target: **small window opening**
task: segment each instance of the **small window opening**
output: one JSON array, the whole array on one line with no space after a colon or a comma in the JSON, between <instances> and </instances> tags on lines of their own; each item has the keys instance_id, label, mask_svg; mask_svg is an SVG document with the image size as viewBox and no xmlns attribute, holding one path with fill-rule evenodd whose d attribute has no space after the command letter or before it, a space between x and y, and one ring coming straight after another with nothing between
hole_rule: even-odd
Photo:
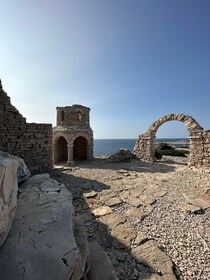
<instances>
[{"instance_id":1,"label":"small window opening","mask_svg":"<svg viewBox=\"0 0 210 280\"><path fill-rule=\"evenodd\" d=\"M64 121L64 111L61 111L61 121Z\"/></svg>"},{"instance_id":2,"label":"small window opening","mask_svg":"<svg viewBox=\"0 0 210 280\"><path fill-rule=\"evenodd\" d=\"M81 122L82 118L81 113L79 110L77 113L77 120Z\"/></svg>"}]
</instances>

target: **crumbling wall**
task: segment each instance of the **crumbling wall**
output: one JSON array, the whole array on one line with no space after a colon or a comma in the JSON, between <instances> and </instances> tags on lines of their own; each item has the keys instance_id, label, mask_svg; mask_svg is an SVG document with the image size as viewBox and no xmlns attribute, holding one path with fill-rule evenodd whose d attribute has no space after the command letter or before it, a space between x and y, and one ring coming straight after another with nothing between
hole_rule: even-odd
<instances>
[{"instance_id":1,"label":"crumbling wall","mask_svg":"<svg viewBox=\"0 0 210 280\"><path fill-rule=\"evenodd\" d=\"M47 124L27 123L26 120L12 104L11 105L10 99L4 91L2 87L0 81L0 150L1 150L20 157L24 159L28 167L32 173L36 173L42 171L46 171L52 168L52 124Z\"/></svg>"}]
</instances>

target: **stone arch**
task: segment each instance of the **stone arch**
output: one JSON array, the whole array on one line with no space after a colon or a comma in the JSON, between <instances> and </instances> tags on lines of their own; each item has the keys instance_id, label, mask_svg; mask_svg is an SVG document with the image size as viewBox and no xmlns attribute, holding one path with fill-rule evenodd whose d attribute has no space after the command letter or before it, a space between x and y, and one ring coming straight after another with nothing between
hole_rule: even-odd
<instances>
[{"instance_id":1,"label":"stone arch","mask_svg":"<svg viewBox=\"0 0 210 280\"><path fill-rule=\"evenodd\" d=\"M80 136L76 138L73 143L73 160L86 160L87 158L87 146L88 142L86 138L82 136Z\"/></svg>"},{"instance_id":2,"label":"stone arch","mask_svg":"<svg viewBox=\"0 0 210 280\"><path fill-rule=\"evenodd\" d=\"M189 132L189 134L193 134L196 131L200 131L204 129L199 125L197 121L190 116L189 116L182 114L167 114L153 123L150 127L148 131L152 133L150 134L155 136L157 131L160 126L166 122L175 120L178 121L183 122L186 126Z\"/></svg>"},{"instance_id":3,"label":"stone arch","mask_svg":"<svg viewBox=\"0 0 210 280\"><path fill-rule=\"evenodd\" d=\"M139 159L152 162L154 161L154 156L153 141L156 136L157 131L160 126L166 122L175 120L181 122L185 124L189 133L190 145L190 159L189 164L192 165L198 164L202 165L203 153L203 132L204 132L203 128L199 125L197 121L190 116L182 114L168 114L159 119L152 124L149 128L147 132L139 136L137 140L135 145L134 152ZM199 155L198 152L198 146L199 148Z\"/></svg>"},{"instance_id":4,"label":"stone arch","mask_svg":"<svg viewBox=\"0 0 210 280\"><path fill-rule=\"evenodd\" d=\"M54 150L53 161L55 164L61 162L67 162L68 156L68 149L67 147L68 143L65 137L63 136L58 136L54 141Z\"/></svg>"}]
</instances>

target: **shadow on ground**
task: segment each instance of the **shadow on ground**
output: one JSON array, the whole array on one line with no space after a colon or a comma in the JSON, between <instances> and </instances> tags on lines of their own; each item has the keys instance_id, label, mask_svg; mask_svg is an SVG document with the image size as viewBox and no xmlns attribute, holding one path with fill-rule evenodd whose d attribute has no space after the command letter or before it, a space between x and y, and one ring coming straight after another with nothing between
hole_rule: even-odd
<instances>
[{"instance_id":1,"label":"shadow on ground","mask_svg":"<svg viewBox=\"0 0 210 280\"><path fill-rule=\"evenodd\" d=\"M67 188L73 195L73 204L75 208L75 212L76 218L79 218L85 224L88 240L90 242L96 240L107 254L113 266L118 278L121 280L132 280L143 279L141 280L158 279L162 276L161 272L155 270L146 262L132 256L131 248L122 243L111 235L111 230L97 218L93 214L91 210L91 203L95 207L97 207L97 196L94 198L85 199L83 195L88 192L94 191L100 194L101 191L110 189L110 186L97 181L74 176L66 173L58 169L54 169L50 174L50 176L59 182L65 184ZM106 161L106 167L104 164L104 160L96 160L97 164L91 166L91 162L78 163L79 168L97 168L98 165L101 168L110 168ZM153 172L157 172L152 170L151 169L151 164L142 164L142 163L136 166L134 171ZM161 163L154 163L164 172L172 172L175 167L167 166ZM114 278L108 278L107 272L102 269L99 280L103 280L112 279ZM124 164L116 164L111 168L117 170L123 168ZM128 163L125 164L129 169ZM91 280L96 278L87 278ZM131 162L130 168L132 168L132 164Z\"/></svg>"},{"instance_id":2,"label":"shadow on ground","mask_svg":"<svg viewBox=\"0 0 210 280\"><path fill-rule=\"evenodd\" d=\"M106 158L94 158L93 160L89 161L78 161L70 165L62 163L59 164L55 167L57 168L61 167L61 169L70 168L74 168L75 167L79 168L98 169L96 168L104 169L119 170L123 169L129 171L141 172L154 173L158 172L159 173L165 173L174 172L176 168L172 165L178 163L172 160L168 160L167 162L159 161L153 163L141 162L135 159L133 159L129 162L113 162Z\"/></svg>"}]
</instances>

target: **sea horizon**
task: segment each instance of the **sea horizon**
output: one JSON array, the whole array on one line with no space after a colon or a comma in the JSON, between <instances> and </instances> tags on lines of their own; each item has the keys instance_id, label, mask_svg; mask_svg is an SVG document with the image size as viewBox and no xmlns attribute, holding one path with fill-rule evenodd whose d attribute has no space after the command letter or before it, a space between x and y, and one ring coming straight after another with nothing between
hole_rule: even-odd
<instances>
[{"instance_id":1,"label":"sea horizon","mask_svg":"<svg viewBox=\"0 0 210 280\"><path fill-rule=\"evenodd\" d=\"M108 138L106 139L101 138L97 139L94 139L94 157L98 156L107 155L112 155L116 153L122 148L129 149L127 150L133 151L137 138ZM155 137L154 142L174 142L183 141L187 142L188 140L189 139L184 137L182 138L156 138ZM181 144L177 144L177 146L179 145Z\"/></svg>"}]
</instances>

